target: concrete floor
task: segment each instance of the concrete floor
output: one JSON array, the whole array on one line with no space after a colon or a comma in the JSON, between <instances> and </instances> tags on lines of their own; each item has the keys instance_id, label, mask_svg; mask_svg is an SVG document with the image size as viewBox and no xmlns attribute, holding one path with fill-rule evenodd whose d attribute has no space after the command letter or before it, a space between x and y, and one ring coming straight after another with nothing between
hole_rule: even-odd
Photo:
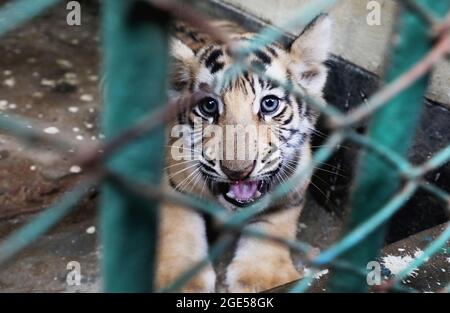
<instances>
[{"instance_id":1,"label":"concrete floor","mask_svg":"<svg viewBox=\"0 0 450 313\"><path fill-rule=\"evenodd\" d=\"M100 292L102 287L99 265L101 254L101 249L99 245L96 215L96 199L88 199L83 202L75 213L69 216L48 234L42 237L31 246L22 252L12 261L0 268L0 292ZM412 261L421 255L428 244L439 236L444 229L443 224L385 247L379 259L382 269L382 274L385 279L394 277ZM338 239L342 224L341 219L331 214L310 200L304 211L300 221L298 238L310 244L320 252ZM447 248L441 251L418 270L413 271L403 282L407 285L425 292L434 292L438 291L450 282L450 242L447 242ZM35 215L28 215L0 221L0 238L4 238L8 234L21 225L32 219ZM326 283L329 276L329 268L324 268L316 278L310 291L317 292L326 292ZM67 267L72 260L80 263L81 280L79 285L72 285L67 280L70 271ZM223 279L226 260L233 251L229 251L216 265L216 270L219 274L218 291L224 291ZM302 267L301 256L293 256L298 268ZM286 287L275 288L276 293L287 291Z\"/></svg>"},{"instance_id":2,"label":"concrete floor","mask_svg":"<svg viewBox=\"0 0 450 313\"><path fill-rule=\"evenodd\" d=\"M99 266L100 251L95 207L96 201L92 199L83 202L76 213L69 216L60 224L48 234L45 235L6 265L0 268L0 292L97 292L101 290L101 280ZM311 202L305 209L299 228L299 238L317 247L318 251L329 245L337 238L341 225L341 220ZM32 214L4 220L0 222L0 238L4 238L20 226L36 217ZM66 266L72 261L79 262L82 276L80 286L71 286L66 281L69 271ZM226 262L221 262L226 259L232 251L231 251L217 264L216 269L219 274L222 279ZM296 262L300 269L301 263L300 258L296 256ZM223 290L223 283L220 281L218 286L219 290Z\"/></svg>"},{"instance_id":3,"label":"concrete floor","mask_svg":"<svg viewBox=\"0 0 450 313\"><path fill-rule=\"evenodd\" d=\"M60 138L64 137L68 141L81 146L96 144L101 136L98 129L98 118L100 107L98 85L99 81L98 70L99 65L98 52L97 19L86 9L83 16L83 26L78 27L66 25L65 8L62 4L43 16L9 33L0 40L0 113L5 116L18 116L36 120L35 130ZM83 172L70 158L76 151L65 151L64 155L46 147L33 148L18 141L13 137L0 132L0 218L13 217L19 214L36 212L49 204L59 195L79 180Z\"/></svg>"}]
</instances>

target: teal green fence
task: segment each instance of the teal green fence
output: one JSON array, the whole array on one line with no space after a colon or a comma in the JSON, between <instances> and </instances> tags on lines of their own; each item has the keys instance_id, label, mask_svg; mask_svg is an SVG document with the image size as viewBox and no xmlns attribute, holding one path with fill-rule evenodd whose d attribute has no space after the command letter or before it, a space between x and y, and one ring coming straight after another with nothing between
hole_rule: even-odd
<instances>
[{"instance_id":1,"label":"teal green fence","mask_svg":"<svg viewBox=\"0 0 450 313\"><path fill-rule=\"evenodd\" d=\"M159 186L164 157L152 151L163 151L164 139L163 133L164 123L173 117L174 107L192 105L196 96L172 100L165 99L167 81L169 21L173 18L182 19L194 25L228 46L235 58L234 73L249 67L254 71L260 71L243 62L243 56L253 49L279 39L283 34L272 28L264 29L259 37L243 48L237 48L219 31L207 23L201 14L177 2L124 0L104 0L102 11L102 23L105 79L107 87L104 104L103 129L108 139L102 145L103 154L86 151L78 156L79 163L90 173L84 181L28 224L17 230L0 244L0 264L9 260L66 216L93 186L101 183L101 236L103 248L102 265L105 291L154 291L153 284L156 236L158 220L158 202L172 201L205 213L222 222L225 231L210 249L209 255L180 277L163 291L176 291L211 260L219 257L231 244L235 233L272 240L288 246L295 251L306 252L305 263L313 269L309 275L292 286L291 292L303 292L307 290L315 272L325 267L333 269L329 284L331 291L367 291L365 265L376 258L382 246L387 222L419 188L438 197L446 206L450 207L450 194L425 180L424 175L450 161L450 146L439 152L425 163L418 166L411 165L406 158L421 112L429 72L433 65L450 53L450 0L398 1L402 4L391 52L390 62L384 78L384 87L347 115L291 86L277 83L322 113L334 131L314 156L308 167L256 203L237 213L229 213L218 204L162 190ZM340 240L314 258L310 252L311 248L306 242L285 240L254 230L242 227L248 220L287 192L291 186L310 174L318 164L327 160L344 139L349 139L364 149L358 169L351 205L351 212L346 232ZM9 2L0 9L0 35L56 4L58 0L18 0ZM63 149L72 146L67 142L43 135L25 126L31 123L18 118L0 116L0 129L32 144L42 143ZM433 243L401 273L381 286L381 290L416 291L402 285L402 279L445 246L450 237L449 225ZM319 13L339 1L317 0L299 9L295 17L287 23L291 27L301 27ZM371 118L368 134L362 137L352 128L366 118ZM442 290L449 291L450 285Z\"/></svg>"}]
</instances>

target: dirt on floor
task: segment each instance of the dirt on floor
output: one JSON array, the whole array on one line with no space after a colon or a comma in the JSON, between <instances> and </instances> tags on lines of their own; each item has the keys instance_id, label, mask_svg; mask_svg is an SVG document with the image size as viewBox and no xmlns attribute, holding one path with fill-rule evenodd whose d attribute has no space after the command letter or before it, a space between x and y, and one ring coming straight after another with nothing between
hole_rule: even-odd
<instances>
[{"instance_id":1,"label":"dirt on floor","mask_svg":"<svg viewBox=\"0 0 450 313\"><path fill-rule=\"evenodd\" d=\"M98 18L85 9L82 26L68 26L66 22L66 12L64 4L60 4L57 8L9 33L0 42L0 114L9 117L18 116L35 121L32 125L25 122L26 126L55 137L64 138L79 146L96 144L103 135L99 133L98 122L100 97L98 87L99 79L99 40L97 28ZM38 211L49 204L62 192L78 181L82 169L72 161L71 157L76 151L70 149L61 154L48 147L33 147L18 141L13 137L0 132L0 218L12 217L19 214Z\"/></svg>"}]
</instances>

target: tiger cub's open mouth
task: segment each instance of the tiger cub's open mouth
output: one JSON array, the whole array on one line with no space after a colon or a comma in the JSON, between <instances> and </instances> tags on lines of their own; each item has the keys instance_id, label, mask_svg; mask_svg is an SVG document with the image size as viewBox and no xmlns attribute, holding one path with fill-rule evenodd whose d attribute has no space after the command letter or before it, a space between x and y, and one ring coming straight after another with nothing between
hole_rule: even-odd
<instances>
[{"instance_id":1,"label":"tiger cub's open mouth","mask_svg":"<svg viewBox=\"0 0 450 313\"><path fill-rule=\"evenodd\" d=\"M262 180L258 180L254 181L237 181L230 183L225 183L221 182L218 187L219 191L223 196L225 200L236 206L242 207L250 204L256 200L262 197L268 191L269 187L268 183Z\"/></svg>"}]
</instances>

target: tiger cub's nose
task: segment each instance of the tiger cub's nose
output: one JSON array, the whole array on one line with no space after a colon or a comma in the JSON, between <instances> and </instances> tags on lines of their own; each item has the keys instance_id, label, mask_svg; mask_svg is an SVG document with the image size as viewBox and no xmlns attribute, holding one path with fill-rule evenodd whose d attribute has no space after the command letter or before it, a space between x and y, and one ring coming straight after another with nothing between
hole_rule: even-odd
<instances>
[{"instance_id":1,"label":"tiger cub's nose","mask_svg":"<svg viewBox=\"0 0 450 313\"><path fill-rule=\"evenodd\" d=\"M225 161L225 160L220 162L220 165L223 172L230 180L237 181L243 180L247 178L252 172L255 166L256 162L257 161Z\"/></svg>"}]
</instances>

